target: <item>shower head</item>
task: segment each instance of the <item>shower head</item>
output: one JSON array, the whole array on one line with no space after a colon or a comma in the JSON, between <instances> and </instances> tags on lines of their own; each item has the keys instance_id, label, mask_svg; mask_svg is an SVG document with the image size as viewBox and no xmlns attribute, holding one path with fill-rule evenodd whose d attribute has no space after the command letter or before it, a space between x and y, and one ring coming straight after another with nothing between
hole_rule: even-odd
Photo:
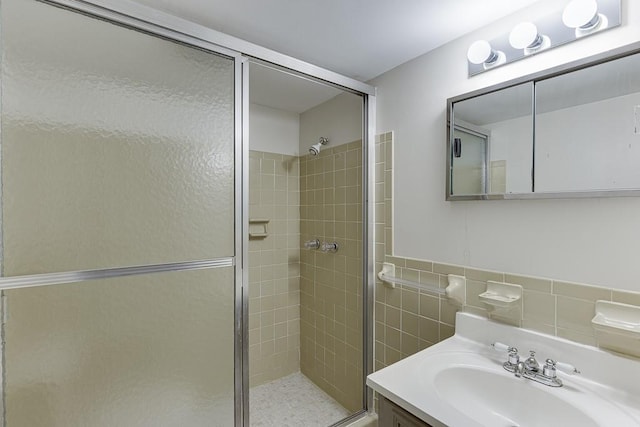
<instances>
[{"instance_id":1,"label":"shower head","mask_svg":"<svg viewBox=\"0 0 640 427\"><path fill-rule=\"evenodd\" d=\"M318 143L314 144L310 147L309 152L312 156L314 156L318 155L321 150L322 145L326 145L329 141L329 139L325 137L320 137Z\"/></svg>"},{"instance_id":2,"label":"shower head","mask_svg":"<svg viewBox=\"0 0 640 427\"><path fill-rule=\"evenodd\" d=\"M309 153L314 156L318 155L321 149L321 144L319 143L312 145L309 150Z\"/></svg>"}]
</instances>

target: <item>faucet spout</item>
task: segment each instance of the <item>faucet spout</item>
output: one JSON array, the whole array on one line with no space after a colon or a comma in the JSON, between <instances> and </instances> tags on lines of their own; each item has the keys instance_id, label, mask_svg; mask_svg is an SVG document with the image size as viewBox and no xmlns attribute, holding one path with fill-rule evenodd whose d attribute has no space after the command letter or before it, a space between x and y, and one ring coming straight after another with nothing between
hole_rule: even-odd
<instances>
[{"instance_id":1,"label":"faucet spout","mask_svg":"<svg viewBox=\"0 0 640 427\"><path fill-rule=\"evenodd\" d=\"M524 362L520 361L521 362L518 362L514 369L514 373L516 377L520 378L523 374L525 371L525 366L526 366Z\"/></svg>"}]
</instances>

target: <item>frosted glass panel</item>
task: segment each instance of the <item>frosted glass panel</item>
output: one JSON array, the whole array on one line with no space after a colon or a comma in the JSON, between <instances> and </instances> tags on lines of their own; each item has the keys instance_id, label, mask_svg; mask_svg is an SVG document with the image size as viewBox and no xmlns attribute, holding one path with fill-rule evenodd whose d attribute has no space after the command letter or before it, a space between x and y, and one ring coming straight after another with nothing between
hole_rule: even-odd
<instances>
[{"instance_id":1,"label":"frosted glass panel","mask_svg":"<svg viewBox=\"0 0 640 427\"><path fill-rule=\"evenodd\" d=\"M233 207L234 163L233 60L33 1L7 0L2 2L2 156L4 275L14 275L205 259L233 255L234 216Z\"/></svg>"},{"instance_id":2,"label":"frosted glass panel","mask_svg":"<svg viewBox=\"0 0 640 427\"><path fill-rule=\"evenodd\" d=\"M233 267L208 270L184 271L6 291L8 313L5 354L7 426L54 427L84 426L99 427L130 426L233 426L234 358Z\"/></svg>"}]
</instances>

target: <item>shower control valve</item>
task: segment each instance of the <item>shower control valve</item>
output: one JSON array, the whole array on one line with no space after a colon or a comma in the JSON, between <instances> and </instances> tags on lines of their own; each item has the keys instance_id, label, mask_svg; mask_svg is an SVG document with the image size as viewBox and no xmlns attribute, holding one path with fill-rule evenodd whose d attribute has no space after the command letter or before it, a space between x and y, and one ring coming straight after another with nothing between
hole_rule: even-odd
<instances>
[{"instance_id":1,"label":"shower control valve","mask_svg":"<svg viewBox=\"0 0 640 427\"><path fill-rule=\"evenodd\" d=\"M325 242L323 242L321 246L321 251L326 252L334 253L338 251L338 244L335 242L331 243Z\"/></svg>"},{"instance_id":2,"label":"shower control valve","mask_svg":"<svg viewBox=\"0 0 640 427\"><path fill-rule=\"evenodd\" d=\"M312 239L314 240L309 240L305 242L304 243L304 248L308 250L315 249L319 249L321 245L320 246L320 241L317 239Z\"/></svg>"}]
</instances>

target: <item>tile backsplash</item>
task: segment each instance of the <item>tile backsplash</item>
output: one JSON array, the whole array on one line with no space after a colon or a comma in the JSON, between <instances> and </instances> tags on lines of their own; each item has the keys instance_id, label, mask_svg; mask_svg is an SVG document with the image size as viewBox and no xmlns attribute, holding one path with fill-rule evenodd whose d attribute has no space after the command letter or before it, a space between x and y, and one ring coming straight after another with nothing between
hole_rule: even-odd
<instances>
[{"instance_id":1,"label":"tile backsplash","mask_svg":"<svg viewBox=\"0 0 640 427\"><path fill-rule=\"evenodd\" d=\"M460 310L492 318L499 321L557 336L584 344L597 345L591 321L595 313L595 301L602 300L640 305L640 293L622 291L582 284L480 269L464 266L393 256L392 203L393 133L389 132L376 136L376 272L381 270L383 261L393 263L396 267L396 276L421 283L438 283L442 289L448 285L448 273L463 276L467 279L466 304L461 307L454 306L445 298L406 286L388 287L380 281L376 281L375 318L375 370L379 369L451 336L454 332L455 313ZM486 290L488 280L520 285L523 289L522 305L507 317L494 316L489 312L477 296Z\"/></svg>"}]
</instances>

